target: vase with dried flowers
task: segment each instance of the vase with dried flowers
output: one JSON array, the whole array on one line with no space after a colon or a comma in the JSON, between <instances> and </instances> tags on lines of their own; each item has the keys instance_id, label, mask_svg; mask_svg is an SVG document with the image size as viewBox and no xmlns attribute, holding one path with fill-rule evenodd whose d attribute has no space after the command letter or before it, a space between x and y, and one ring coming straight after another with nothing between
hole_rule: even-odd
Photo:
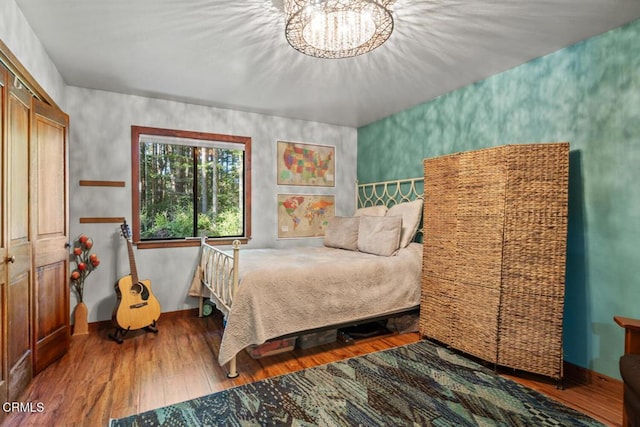
<instances>
[{"instance_id":1,"label":"vase with dried flowers","mask_svg":"<svg viewBox=\"0 0 640 427\"><path fill-rule=\"evenodd\" d=\"M90 252L93 246L93 240L82 233L75 241L73 247L73 260L76 266L71 273L71 285L77 297L78 303L74 311L74 330L73 335L83 335L88 333L87 308L84 302L84 289L86 278L99 266L100 262L96 254Z\"/></svg>"}]
</instances>

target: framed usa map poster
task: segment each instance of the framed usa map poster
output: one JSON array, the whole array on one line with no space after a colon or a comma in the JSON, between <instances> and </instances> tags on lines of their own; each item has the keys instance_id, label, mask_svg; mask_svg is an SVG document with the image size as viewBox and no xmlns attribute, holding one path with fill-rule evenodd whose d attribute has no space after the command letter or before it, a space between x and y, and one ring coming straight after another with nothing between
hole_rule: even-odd
<instances>
[{"instance_id":1,"label":"framed usa map poster","mask_svg":"<svg viewBox=\"0 0 640 427\"><path fill-rule=\"evenodd\" d=\"M329 219L335 216L335 200L333 195L313 195L291 194L277 194L278 214L278 238L291 238L320 237L324 236Z\"/></svg>"},{"instance_id":2,"label":"framed usa map poster","mask_svg":"<svg viewBox=\"0 0 640 427\"><path fill-rule=\"evenodd\" d=\"M335 187L335 147L333 146L307 144L282 141L277 141L277 185L284 185L316 186L327 187Z\"/></svg>"}]
</instances>

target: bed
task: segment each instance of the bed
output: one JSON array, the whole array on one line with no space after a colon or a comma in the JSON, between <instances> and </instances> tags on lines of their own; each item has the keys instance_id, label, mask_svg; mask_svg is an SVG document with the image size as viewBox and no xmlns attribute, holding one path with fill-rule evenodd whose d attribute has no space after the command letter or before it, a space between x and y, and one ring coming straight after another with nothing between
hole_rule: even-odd
<instances>
[{"instance_id":1,"label":"bed","mask_svg":"<svg viewBox=\"0 0 640 427\"><path fill-rule=\"evenodd\" d=\"M220 366L229 364L229 377L237 377L236 354L249 346L262 344L272 339L315 331L331 327L362 323L367 320L399 315L419 308L422 262L422 245L414 240L419 233L422 210L422 177L413 179L358 185L357 192L356 210L353 217L335 217L330 219L322 246L285 249L241 249L238 241L234 242L232 250L226 251L210 245L203 239L201 243L201 253L196 275L201 287L200 312L202 316L203 301L208 298L223 315L225 326L218 357Z\"/></svg>"}]
</instances>

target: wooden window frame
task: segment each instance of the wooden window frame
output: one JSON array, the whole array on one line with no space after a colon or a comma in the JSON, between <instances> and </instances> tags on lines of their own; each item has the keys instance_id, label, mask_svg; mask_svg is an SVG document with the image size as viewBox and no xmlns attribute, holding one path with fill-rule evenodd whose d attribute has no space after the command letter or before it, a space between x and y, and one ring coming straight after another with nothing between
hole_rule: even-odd
<instances>
[{"instance_id":1,"label":"wooden window frame","mask_svg":"<svg viewBox=\"0 0 640 427\"><path fill-rule=\"evenodd\" d=\"M140 234L140 150L139 144L140 135L153 135L223 142L239 143L244 144L245 149L244 158L244 180L243 184L244 198L243 220L244 224L244 235L240 237L207 238L207 242L223 245L231 244L234 240L238 240L242 243L247 243L251 238L251 138L242 136L220 134L139 126L131 126L132 191L132 241L139 248L156 248L200 246L200 238L188 238L177 240L161 240L141 241Z\"/></svg>"}]
</instances>

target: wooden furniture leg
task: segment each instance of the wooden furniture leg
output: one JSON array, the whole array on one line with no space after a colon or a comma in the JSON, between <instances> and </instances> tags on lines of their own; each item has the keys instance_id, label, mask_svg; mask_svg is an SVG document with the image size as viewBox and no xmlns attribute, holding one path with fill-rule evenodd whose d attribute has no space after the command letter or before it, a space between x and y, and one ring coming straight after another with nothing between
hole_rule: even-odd
<instances>
[{"instance_id":1,"label":"wooden furniture leg","mask_svg":"<svg viewBox=\"0 0 640 427\"><path fill-rule=\"evenodd\" d=\"M240 375L239 374L237 370L237 363L236 356L234 356L229 363L229 372L226 376L231 379L236 378Z\"/></svg>"},{"instance_id":2,"label":"wooden furniture leg","mask_svg":"<svg viewBox=\"0 0 640 427\"><path fill-rule=\"evenodd\" d=\"M618 316L614 316L614 320L617 324L625 329L625 335L624 342L625 346L624 350L624 354L640 354L640 320ZM623 408L623 427L629 427L628 418L625 410Z\"/></svg>"}]
</instances>

